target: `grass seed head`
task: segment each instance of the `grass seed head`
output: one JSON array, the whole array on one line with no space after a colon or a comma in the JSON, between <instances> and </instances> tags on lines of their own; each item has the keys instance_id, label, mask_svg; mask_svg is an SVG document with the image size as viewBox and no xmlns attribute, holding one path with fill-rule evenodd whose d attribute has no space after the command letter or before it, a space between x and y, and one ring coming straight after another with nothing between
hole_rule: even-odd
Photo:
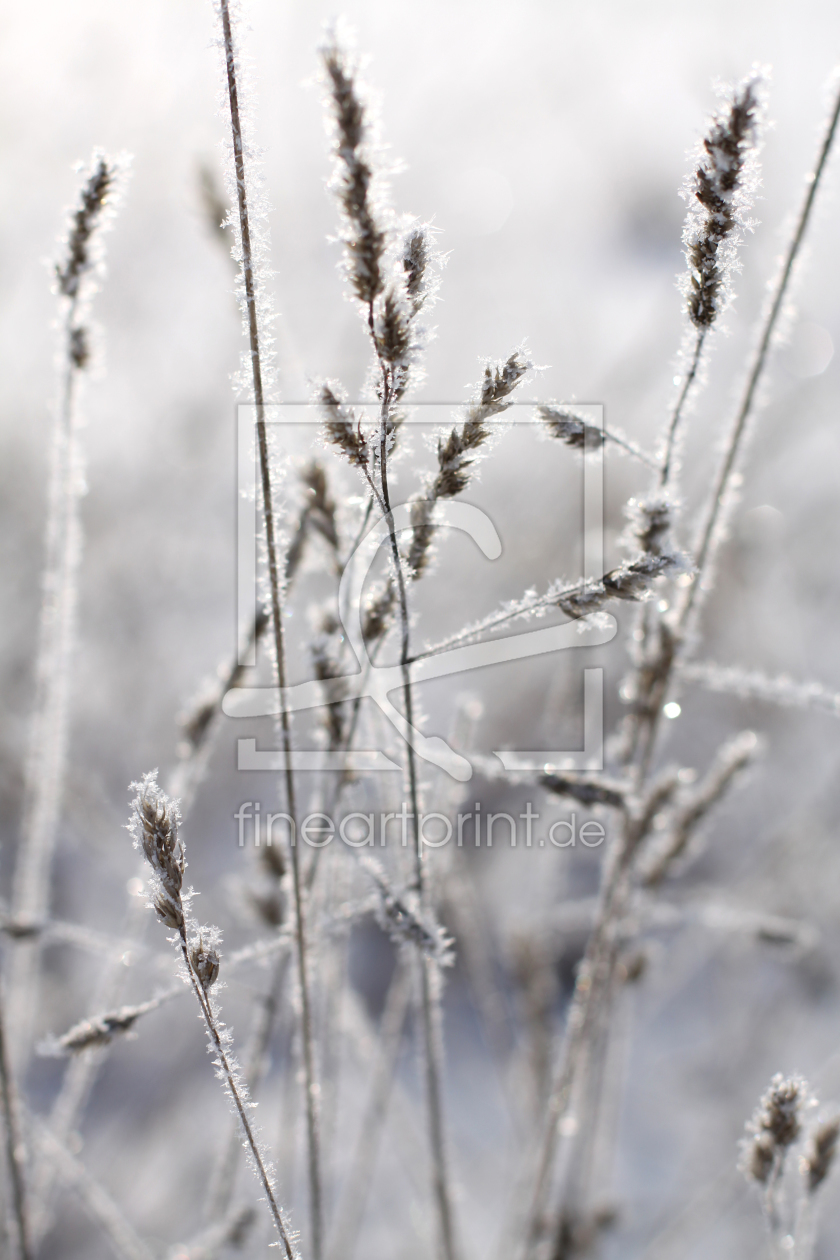
<instances>
[{"instance_id":1,"label":"grass seed head","mask_svg":"<svg viewBox=\"0 0 840 1260\"><path fill-rule=\"evenodd\" d=\"M186 863L183 845L179 836L180 813L178 803L170 799L157 784L157 770L145 774L143 779L130 785L137 793L132 803L132 818L127 827L134 838L135 846L141 848L152 869L154 879L152 902L157 914L167 926L180 931L184 929L184 911L182 899L182 886Z\"/></svg>"}]
</instances>

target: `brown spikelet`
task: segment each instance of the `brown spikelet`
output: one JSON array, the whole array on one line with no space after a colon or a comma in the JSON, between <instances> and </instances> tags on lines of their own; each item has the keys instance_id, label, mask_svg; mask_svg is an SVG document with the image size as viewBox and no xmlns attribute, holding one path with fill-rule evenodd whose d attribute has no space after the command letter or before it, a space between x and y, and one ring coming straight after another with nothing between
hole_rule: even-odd
<instances>
[{"instance_id":1,"label":"brown spikelet","mask_svg":"<svg viewBox=\"0 0 840 1260\"><path fill-rule=\"evenodd\" d=\"M801 1165L802 1171L807 1178L809 1193L813 1194L825 1180L834 1161L840 1132L840 1117L835 1117L818 1125L812 1133Z\"/></svg>"},{"instance_id":2,"label":"brown spikelet","mask_svg":"<svg viewBox=\"0 0 840 1260\"><path fill-rule=\"evenodd\" d=\"M429 250L427 233L421 226L411 230L404 241L402 259L406 292L412 304L412 312L416 315L425 303L428 290L427 283L427 269L429 262Z\"/></svg>"},{"instance_id":3,"label":"brown spikelet","mask_svg":"<svg viewBox=\"0 0 840 1260\"><path fill-rule=\"evenodd\" d=\"M211 988L218 978L220 967L220 960L218 951L210 944L205 942L202 933L190 944L190 964L205 992Z\"/></svg>"},{"instance_id":4,"label":"brown spikelet","mask_svg":"<svg viewBox=\"0 0 840 1260\"><path fill-rule=\"evenodd\" d=\"M368 460L368 449L353 409L344 404L329 383L321 387L319 399L324 416L324 432L328 441L342 451L351 465L362 468L366 467Z\"/></svg>"},{"instance_id":5,"label":"brown spikelet","mask_svg":"<svg viewBox=\"0 0 840 1260\"><path fill-rule=\"evenodd\" d=\"M322 51L334 122L334 146L336 169L333 183L343 214L342 236L347 254L347 270L352 289L359 301L368 307L384 289L384 257L386 246L386 235L375 214L372 191L374 172L365 152L368 124L365 108L357 88L354 69L346 53L333 38Z\"/></svg>"},{"instance_id":6,"label":"brown spikelet","mask_svg":"<svg viewBox=\"0 0 840 1260\"><path fill-rule=\"evenodd\" d=\"M67 257L63 265L56 263L55 270L59 290L62 295L72 298L77 297L82 278L90 269L93 264L90 249L92 237L98 226L109 194L113 189L117 173L116 166L102 155L97 153L94 158L93 169L80 197L80 203L74 214L67 244Z\"/></svg>"},{"instance_id":7,"label":"brown spikelet","mask_svg":"<svg viewBox=\"0 0 840 1260\"><path fill-rule=\"evenodd\" d=\"M547 405L540 405L536 412L550 434L572 448L589 452L600 449L606 440L604 431L571 411Z\"/></svg>"},{"instance_id":8,"label":"brown spikelet","mask_svg":"<svg viewBox=\"0 0 840 1260\"><path fill-rule=\"evenodd\" d=\"M183 847L178 834L180 819L178 804L170 799L157 785L157 770L145 775L141 781L129 785L138 792L132 804L133 815L128 828L152 868L154 878L153 903L156 912L166 925L183 932L184 926L184 914L181 891L186 864Z\"/></svg>"},{"instance_id":9,"label":"brown spikelet","mask_svg":"<svg viewBox=\"0 0 840 1260\"><path fill-rule=\"evenodd\" d=\"M697 329L705 329L712 326L724 304L728 273L732 267L732 253L736 231L740 223L739 197L745 177L748 156L757 143L762 111L760 75L752 74L733 94L728 110L715 119L703 143L704 155L695 172L692 192L699 208L690 214L684 238L689 269L686 288L689 317Z\"/></svg>"},{"instance_id":10,"label":"brown spikelet","mask_svg":"<svg viewBox=\"0 0 840 1260\"><path fill-rule=\"evenodd\" d=\"M800 1136L802 1110L810 1098L806 1082L796 1075L786 1078L781 1074L776 1074L747 1127L749 1137L744 1145L741 1166L747 1178L766 1185L773 1170L781 1167L787 1150Z\"/></svg>"},{"instance_id":11,"label":"brown spikelet","mask_svg":"<svg viewBox=\"0 0 840 1260\"><path fill-rule=\"evenodd\" d=\"M45 1043L39 1052L51 1056L75 1055L89 1049L95 1049L108 1044L118 1035L128 1033L139 1018L148 1012L157 1008L159 1001L154 999L149 1002L136 1006L125 1006L117 1010L81 1020L60 1037Z\"/></svg>"}]
</instances>

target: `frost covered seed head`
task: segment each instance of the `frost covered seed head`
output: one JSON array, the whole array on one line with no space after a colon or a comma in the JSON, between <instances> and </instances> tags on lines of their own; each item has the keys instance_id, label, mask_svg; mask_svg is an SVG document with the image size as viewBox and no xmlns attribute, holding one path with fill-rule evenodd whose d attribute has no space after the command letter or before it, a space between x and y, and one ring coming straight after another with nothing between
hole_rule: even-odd
<instances>
[{"instance_id":1,"label":"frost covered seed head","mask_svg":"<svg viewBox=\"0 0 840 1260\"><path fill-rule=\"evenodd\" d=\"M825 1179L834 1160L840 1131L840 1117L835 1117L817 1126L811 1136L801 1166L802 1172L807 1178L809 1193L813 1194Z\"/></svg>"},{"instance_id":2,"label":"frost covered seed head","mask_svg":"<svg viewBox=\"0 0 840 1260\"><path fill-rule=\"evenodd\" d=\"M767 1183L774 1163L775 1155L775 1146L768 1134L758 1134L749 1146L748 1159L744 1166L747 1177L763 1185Z\"/></svg>"},{"instance_id":3,"label":"frost covered seed head","mask_svg":"<svg viewBox=\"0 0 840 1260\"><path fill-rule=\"evenodd\" d=\"M796 1141L801 1130L800 1113L804 1098L805 1090L804 1082L796 1077L785 1079L779 1074L772 1079L771 1086L763 1098L757 1118L761 1130L770 1134L777 1147L787 1147Z\"/></svg>"},{"instance_id":4,"label":"frost covered seed head","mask_svg":"<svg viewBox=\"0 0 840 1260\"><path fill-rule=\"evenodd\" d=\"M402 257L402 265L405 278L406 292L412 304L413 313L417 314L424 304L429 293L430 289L427 271L430 259L428 238L426 228L417 227L410 230L404 241Z\"/></svg>"},{"instance_id":5,"label":"frost covered seed head","mask_svg":"<svg viewBox=\"0 0 840 1260\"><path fill-rule=\"evenodd\" d=\"M143 779L129 786L138 792L132 803L133 816L128 826L137 847L141 848L152 869L154 877L153 902L156 912L167 926L183 932L184 914L181 891L186 864L183 846L178 833L180 814L178 803L170 799L157 785L157 770L144 775Z\"/></svg>"},{"instance_id":6,"label":"frost covered seed head","mask_svg":"<svg viewBox=\"0 0 840 1260\"><path fill-rule=\"evenodd\" d=\"M103 224L105 210L118 188L120 175L125 163L121 160L112 160L99 150L95 150L87 178L81 190L78 204L71 218L71 225L67 240L67 255L63 264L56 264L55 271L60 294L74 299L78 296L83 277L95 267L99 260L94 248L94 234Z\"/></svg>"},{"instance_id":7,"label":"frost covered seed head","mask_svg":"<svg viewBox=\"0 0 840 1260\"><path fill-rule=\"evenodd\" d=\"M190 948L190 963L202 987L206 992L211 988L218 978L220 966L219 952L210 944L205 942L203 935L200 933L197 939L192 942Z\"/></svg>"},{"instance_id":8,"label":"frost covered seed head","mask_svg":"<svg viewBox=\"0 0 840 1260\"><path fill-rule=\"evenodd\" d=\"M374 336L377 353L380 359L391 367L407 368L412 346L410 323L411 312L404 298L395 288L389 288L384 297L380 311L374 325Z\"/></svg>"},{"instance_id":9,"label":"frost covered seed head","mask_svg":"<svg viewBox=\"0 0 840 1260\"><path fill-rule=\"evenodd\" d=\"M365 106L357 89L356 68L332 35L322 51L333 118L333 137L336 168L333 184L344 216L342 236L347 253L346 266L352 289L359 301L369 306L384 289L384 256L386 248L386 234L376 217L373 193L374 171L365 151L369 127Z\"/></svg>"},{"instance_id":10,"label":"frost covered seed head","mask_svg":"<svg viewBox=\"0 0 840 1260\"><path fill-rule=\"evenodd\" d=\"M746 1177L766 1185L774 1166L780 1167L787 1150L798 1138L801 1132L801 1117L804 1106L809 1102L808 1087L804 1080L797 1076L786 1078L777 1073L746 1128L752 1136L747 1140L742 1161L742 1167Z\"/></svg>"},{"instance_id":11,"label":"frost covered seed head","mask_svg":"<svg viewBox=\"0 0 840 1260\"><path fill-rule=\"evenodd\" d=\"M517 350L504 363L493 366L487 363L477 399L468 406L463 425L454 427L445 441L439 441L437 454L438 473L424 496L413 501L411 511L412 539L405 563L416 581L425 571L435 530L433 518L434 505L439 500L455 497L465 489L469 482L475 455L491 436L488 420L510 407L508 398L533 365L523 351Z\"/></svg>"},{"instance_id":12,"label":"frost covered seed head","mask_svg":"<svg viewBox=\"0 0 840 1260\"><path fill-rule=\"evenodd\" d=\"M470 405L463 426L452 430L447 441L439 446L438 455L439 473L433 485L430 497L434 499L453 497L462 491L468 483L470 474L467 470L473 461L468 455L483 445L491 434L486 422L511 406L507 399L533 365L518 349L502 364L486 366L477 401Z\"/></svg>"},{"instance_id":13,"label":"frost covered seed head","mask_svg":"<svg viewBox=\"0 0 840 1260\"><path fill-rule=\"evenodd\" d=\"M605 575L602 581L609 596L625 600L639 600L645 598L650 592L653 580L677 566L678 560L673 555L645 554L629 564L625 564Z\"/></svg>"},{"instance_id":14,"label":"frost covered seed head","mask_svg":"<svg viewBox=\"0 0 840 1260\"><path fill-rule=\"evenodd\" d=\"M756 70L729 94L728 108L715 116L703 144L701 158L685 195L693 197L683 238L689 270L683 284L690 320L700 330L709 328L728 301L729 278L735 264L735 252L742 228L748 226L744 216L755 180L756 155L764 109L764 79Z\"/></svg>"},{"instance_id":15,"label":"frost covered seed head","mask_svg":"<svg viewBox=\"0 0 840 1260\"><path fill-rule=\"evenodd\" d=\"M128 1006L80 1021L59 1038L48 1040L39 1049L39 1053L52 1057L62 1057L81 1053L86 1050L98 1048L111 1043L117 1035L130 1032L136 1021L150 1010L155 1009L159 1003L154 999L149 1002L133 1007Z\"/></svg>"},{"instance_id":16,"label":"frost covered seed head","mask_svg":"<svg viewBox=\"0 0 840 1260\"><path fill-rule=\"evenodd\" d=\"M551 435L574 449L589 451L600 449L605 441L604 431L568 410L547 405L542 405L537 408L537 413Z\"/></svg>"},{"instance_id":17,"label":"frost covered seed head","mask_svg":"<svg viewBox=\"0 0 840 1260\"><path fill-rule=\"evenodd\" d=\"M324 418L324 431L327 441L338 448L353 466L363 468L367 465L368 459L367 445L353 410L342 401L337 392L329 383L325 383L320 389L320 402Z\"/></svg>"}]
</instances>

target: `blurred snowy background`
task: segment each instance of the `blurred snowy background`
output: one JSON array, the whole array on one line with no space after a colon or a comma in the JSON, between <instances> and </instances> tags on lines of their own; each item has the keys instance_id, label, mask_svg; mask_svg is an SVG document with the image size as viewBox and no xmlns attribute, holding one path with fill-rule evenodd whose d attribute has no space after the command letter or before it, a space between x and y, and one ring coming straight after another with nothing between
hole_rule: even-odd
<instances>
[{"instance_id":1,"label":"blurred snowy background","mask_svg":"<svg viewBox=\"0 0 840 1260\"><path fill-rule=\"evenodd\" d=\"M199 171L222 172L212 6L198 1L34 3L3 8L0 86L0 345L0 535L4 713L0 770L0 873L7 891L20 816L21 776L31 702L56 338L48 268L77 182L71 166L97 146L135 155L127 201L107 242L108 278L95 303L105 372L84 391L88 484L71 759L54 893L55 913L107 932L122 930L126 883L137 871L124 826L127 782L175 759L178 711L235 644L235 399L229 384L242 345L231 263L207 219ZM677 197L720 80L739 80L755 61L773 67L758 228L742 248L743 270L687 441L685 494L695 504L708 482L770 276L816 150L830 73L840 54L840 13L825 3L501 3L345 3L383 105L383 137L404 168L393 180L394 205L436 225L448 254L423 398L465 399L485 357L503 358L524 339L542 372L527 386L529 398L605 403L607 421L652 450L666 412L683 325L678 293L684 203ZM747 726L767 734L766 759L715 817L704 856L667 893L674 904L781 914L816 925L821 944L806 951L769 945L691 916L653 942L648 972L621 1010L628 1047L616 1085L617 1154L604 1186L620 1217L606 1254L638 1257L761 1255L765 1242L757 1201L734 1169L742 1126L773 1071L802 1071L826 1103L840 1104L840 872L837 720L691 690L669 731L669 755L703 768L725 736ZM840 687L836 629L840 603L840 377L840 249L836 161L816 217L795 296L798 318L775 364L721 578L706 612L704 657ZM314 377L338 377L353 395L364 381L368 349L336 269L335 208L323 185L330 171L315 53L331 4L251 2L247 10L258 138L266 153L282 397L306 399ZM155 1013L113 1053L98 1081L76 1147L158 1252L197 1229L210 1149L228 1123L193 1012L184 1001ZM499 507L506 557L488 578L465 546L445 557L422 597L430 625L450 629L452 591L464 597L464 621L562 573L576 574L579 466L569 452L524 442L484 466L475 501ZM511 1172L505 1153L511 1129L460 970L447 994L451 1119L465 1260L494 1243ZM226 726L186 833L192 880L203 891L201 913L236 943L252 933L233 888L243 869L232 812L243 799L274 800L272 778L235 773L235 737L269 731ZM579 728L579 660L510 666L474 686L486 705L480 747L526 746L556 734L570 746ZM470 853L471 876L498 912L497 937L507 942L550 921L555 903L594 889L595 862L568 854ZM364 1236L370 1255L427 1255L421 1146L410 1213L410 1176L385 1167ZM96 964L65 946L50 953L51 1003L39 1016L40 1032L59 1031L90 1012ZM93 1259L111 1252L70 1195L42 1254ZM378 940L359 940L352 981L377 1015L389 965ZM607 460L609 538L622 529L621 503L647 483L626 459ZM26 1092L36 1112L48 1109L64 1065L44 1060L31 1070ZM826 1190L821 1257L834 1254L840 1235L840 1193ZM615 691L626 661L619 641L608 660L608 725L620 715ZM557 962L559 1013L581 941L571 941ZM452 719L451 695L430 689L426 706L442 731ZM247 1021L245 999L231 992L223 1001L236 1030ZM155 975L138 968L130 1000L147 996ZM499 785L479 789L498 805Z\"/></svg>"}]
</instances>

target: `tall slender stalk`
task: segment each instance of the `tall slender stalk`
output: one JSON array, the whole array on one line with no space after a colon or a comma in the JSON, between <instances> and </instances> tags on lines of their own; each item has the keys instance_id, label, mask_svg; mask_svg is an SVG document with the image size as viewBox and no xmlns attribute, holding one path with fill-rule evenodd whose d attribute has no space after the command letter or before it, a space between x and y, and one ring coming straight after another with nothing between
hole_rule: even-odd
<instances>
[{"instance_id":1,"label":"tall slender stalk","mask_svg":"<svg viewBox=\"0 0 840 1260\"><path fill-rule=\"evenodd\" d=\"M247 1114L241 1088L237 1082L230 1060L224 1048L208 996L194 966L187 943L185 929L181 928L181 950L183 959L188 971L191 984L200 1006L207 1030L222 1070L227 1087L234 1104L278 1233L280 1237L287 1260L294 1260L293 1248L260 1150Z\"/></svg>"},{"instance_id":2,"label":"tall slender stalk","mask_svg":"<svg viewBox=\"0 0 840 1260\"><path fill-rule=\"evenodd\" d=\"M454 1225L448 1172L442 1096L442 1033L437 962L418 952L417 962L420 988L429 1135L432 1160L433 1191L437 1210L440 1243L444 1260L456 1260ZM388 531L397 588L401 642L400 658L404 715L410 729L414 724L410 658L411 652L409 615L405 575L394 523L388 484L387 468L391 388L390 374L385 364L381 362L383 379L379 445L380 490ZM413 879L414 889L424 910L428 909L429 893L425 876L421 835L416 759L412 744L406 739L406 759L411 807L414 872Z\"/></svg>"},{"instance_id":3,"label":"tall slender stalk","mask_svg":"<svg viewBox=\"0 0 840 1260\"><path fill-rule=\"evenodd\" d=\"M0 1108L5 1139L6 1161L9 1183L13 1223L16 1235L15 1242L17 1260L30 1260L29 1229L25 1188L25 1177L22 1135L20 1129L19 1116L5 1029L5 1017L3 996L0 990Z\"/></svg>"},{"instance_id":4,"label":"tall slender stalk","mask_svg":"<svg viewBox=\"0 0 840 1260\"><path fill-rule=\"evenodd\" d=\"M807 178L807 190L772 296L722 463L719 470L695 552L696 576L686 594L679 611L678 626L684 631L703 588L703 580L722 540L720 525L732 487L732 480L755 403L758 387L766 367L776 327L813 209L816 197L834 141L840 116L840 92L838 90L815 167Z\"/></svg>"},{"instance_id":5,"label":"tall slender stalk","mask_svg":"<svg viewBox=\"0 0 840 1260\"><path fill-rule=\"evenodd\" d=\"M218 0L222 26L237 202L245 312L249 342L254 402L256 409L260 474L268 563L276 680L280 697L280 731L285 764L285 785L288 811L295 825L291 854L294 899L297 967L301 1001L302 1034L306 1105L312 1260L322 1260L322 1221L321 1178L318 1121L318 1090L315 1071L314 1039L308 966L303 887L296 838L297 811L292 760L291 722L285 700L286 673L281 591L281 569L274 517L270 462L264 408L263 372L257 299L257 285L249 209L244 139L240 111L237 61L228 0Z\"/></svg>"},{"instance_id":6,"label":"tall slender stalk","mask_svg":"<svg viewBox=\"0 0 840 1260\"><path fill-rule=\"evenodd\" d=\"M89 332L85 318L101 272L101 235L120 192L127 159L112 160L96 150L85 176L69 226L64 257L55 267L56 290L62 305L59 385L52 440L45 555L36 668L36 690L24 787L24 810L12 890L12 916L19 921L38 921L46 915L50 898L50 874L62 801L68 740L68 717L76 633L77 592L82 540L79 505L84 485L83 449L79 440L78 390L90 359ZM9 1001L15 1056L28 1048L41 957L37 941L12 955Z\"/></svg>"},{"instance_id":7,"label":"tall slender stalk","mask_svg":"<svg viewBox=\"0 0 840 1260\"><path fill-rule=\"evenodd\" d=\"M767 367L774 335L814 206L818 189L822 180L835 138L840 117L840 91L835 99L815 166L807 178L807 189L768 307L741 399L695 547L695 573L676 610L673 626L667 631L672 647L670 660L664 662L653 701L648 707L648 719L641 743L638 764L646 773L652 759L663 705L674 669L679 667L681 650L706 588L709 572L723 539L723 520L732 497L733 481L762 378Z\"/></svg>"}]
</instances>

